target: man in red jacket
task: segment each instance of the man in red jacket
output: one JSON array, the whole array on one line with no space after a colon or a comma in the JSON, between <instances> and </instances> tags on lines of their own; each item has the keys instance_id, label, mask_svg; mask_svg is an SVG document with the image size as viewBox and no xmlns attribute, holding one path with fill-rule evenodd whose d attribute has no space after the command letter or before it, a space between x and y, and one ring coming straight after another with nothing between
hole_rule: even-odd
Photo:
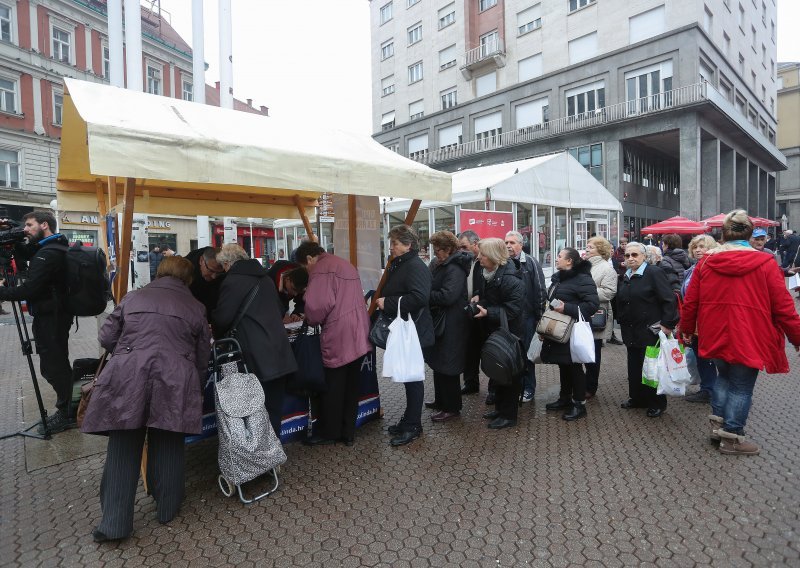
<instances>
[{"instance_id":1,"label":"man in red jacket","mask_svg":"<svg viewBox=\"0 0 800 568\"><path fill-rule=\"evenodd\" d=\"M764 370L769 374L790 372L785 350L784 334L800 352L800 318L785 284L782 272L770 257L752 248L748 243L754 227L744 210L736 210L727 215L723 224L723 245L707 253L695 268L684 302L681 317L681 329L697 330L700 357L714 360L719 373L711 399L713 414L709 417L712 429L711 440L720 439L720 453L735 455L754 455L759 453L758 446L744 438L744 429L752 401L752 394L759 371Z\"/></svg>"}]
</instances>

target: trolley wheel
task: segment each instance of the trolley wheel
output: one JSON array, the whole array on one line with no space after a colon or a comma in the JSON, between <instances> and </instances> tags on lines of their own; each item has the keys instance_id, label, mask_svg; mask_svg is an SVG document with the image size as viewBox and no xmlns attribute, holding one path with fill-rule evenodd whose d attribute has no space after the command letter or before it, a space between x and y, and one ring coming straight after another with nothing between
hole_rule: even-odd
<instances>
[{"instance_id":1,"label":"trolley wheel","mask_svg":"<svg viewBox=\"0 0 800 568\"><path fill-rule=\"evenodd\" d=\"M221 473L218 477L218 483L221 490L223 494L227 497L231 497L234 493L235 488Z\"/></svg>"}]
</instances>

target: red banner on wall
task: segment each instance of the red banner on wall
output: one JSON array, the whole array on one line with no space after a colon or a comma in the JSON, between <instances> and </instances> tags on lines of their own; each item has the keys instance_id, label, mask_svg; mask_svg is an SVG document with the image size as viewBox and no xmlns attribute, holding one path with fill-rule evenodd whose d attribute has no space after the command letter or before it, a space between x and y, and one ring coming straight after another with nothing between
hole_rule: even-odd
<instances>
[{"instance_id":1,"label":"red banner on wall","mask_svg":"<svg viewBox=\"0 0 800 568\"><path fill-rule=\"evenodd\" d=\"M504 239L507 232L513 230L513 214L509 212L486 211L474 210L466 210L462 209L460 212L460 231L470 230L474 231L481 239L495 237Z\"/></svg>"}]
</instances>

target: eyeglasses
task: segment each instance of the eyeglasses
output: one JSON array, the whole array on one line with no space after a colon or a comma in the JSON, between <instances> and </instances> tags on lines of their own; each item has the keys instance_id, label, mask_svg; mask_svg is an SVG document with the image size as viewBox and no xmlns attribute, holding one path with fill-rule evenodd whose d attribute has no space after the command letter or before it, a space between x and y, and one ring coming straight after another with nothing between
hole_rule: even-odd
<instances>
[{"instance_id":1,"label":"eyeglasses","mask_svg":"<svg viewBox=\"0 0 800 568\"><path fill-rule=\"evenodd\" d=\"M638 253L625 253L624 256L626 258L634 257L635 258L640 256L640 254Z\"/></svg>"},{"instance_id":2,"label":"eyeglasses","mask_svg":"<svg viewBox=\"0 0 800 568\"><path fill-rule=\"evenodd\" d=\"M225 270L221 267L217 270L213 270L208 264L205 258L205 257L200 256L202 257L200 257L207 271L214 275L215 277L224 274Z\"/></svg>"}]
</instances>

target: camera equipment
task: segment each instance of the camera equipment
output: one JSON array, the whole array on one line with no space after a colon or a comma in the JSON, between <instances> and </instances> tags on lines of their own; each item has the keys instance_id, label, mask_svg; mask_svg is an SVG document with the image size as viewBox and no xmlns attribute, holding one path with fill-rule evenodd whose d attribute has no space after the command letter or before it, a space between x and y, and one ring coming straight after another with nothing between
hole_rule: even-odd
<instances>
[{"instance_id":1,"label":"camera equipment","mask_svg":"<svg viewBox=\"0 0 800 568\"><path fill-rule=\"evenodd\" d=\"M469 317L474 317L480 313L481 306L476 302L472 302L463 308L465 312Z\"/></svg>"},{"instance_id":2,"label":"camera equipment","mask_svg":"<svg viewBox=\"0 0 800 568\"><path fill-rule=\"evenodd\" d=\"M24 229L18 222L10 220L5 220L2 226L11 227L0 231L0 247L8 247L23 242L27 236L24 233Z\"/></svg>"}]
</instances>

